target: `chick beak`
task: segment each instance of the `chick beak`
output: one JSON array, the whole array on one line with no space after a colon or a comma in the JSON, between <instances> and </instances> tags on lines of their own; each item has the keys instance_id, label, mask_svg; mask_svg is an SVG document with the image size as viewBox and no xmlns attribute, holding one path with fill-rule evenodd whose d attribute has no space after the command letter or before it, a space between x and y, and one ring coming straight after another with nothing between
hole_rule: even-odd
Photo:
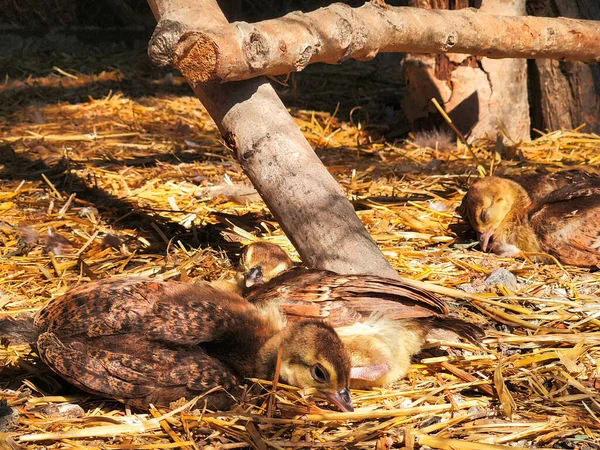
<instances>
[{"instance_id":1,"label":"chick beak","mask_svg":"<svg viewBox=\"0 0 600 450\"><path fill-rule=\"evenodd\" d=\"M250 269L247 273L245 277L245 286L248 288L256 284L262 284L264 278L263 271L261 266L257 266Z\"/></svg>"},{"instance_id":2,"label":"chick beak","mask_svg":"<svg viewBox=\"0 0 600 450\"><path fill-rule=\"evenodd\" d=\"M479 234L479 240L481 248L484 252L487 251L490 239L493 234L494 230L491 229Z\"/></svg>"},{"instance_id":3,"label":"chick beak","mask_svg":"<svg viewBox=\"0 0 600 450\"><path fill-rule=\"evenodd\" d=\"M340 391L331 393L323 392L323 394L329 402L333 404L338 407L341 411L346 412L353 412L354 410L350 393L348 386Z\"/></svg>"}]
</instances>

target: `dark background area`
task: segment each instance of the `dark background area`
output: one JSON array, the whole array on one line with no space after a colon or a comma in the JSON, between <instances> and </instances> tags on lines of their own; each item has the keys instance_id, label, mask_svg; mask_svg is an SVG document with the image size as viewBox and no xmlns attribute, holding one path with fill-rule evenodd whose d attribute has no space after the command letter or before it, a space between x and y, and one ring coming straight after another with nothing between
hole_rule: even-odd
<instances>
[{"instance_id":1,"label":"dark background area","mask_svg":"<svg viewBox=\"0 0 600 450\"><path fill-rule=\"evenodd\" d=\"M91 26L103 28L112 27L135 27L153 30L155 23L150 8L145 0L42 0L28 0L22 1L0 0L0 26L5 27L24 28L30 31L39 31L57 27L86 27ZM219 3L225 13L231 21L236 20L254 21L277 17L294 10L309 11L331 4L332 0L220 0ZM388 0L387 4L399 6L407 4L407 0ZM354 6L360 6L365 0L347 0L341 2Z\"/></svg>"},{"instance_id":2,"label":"dark background area","mask_svg":"<svg viewBox=\"0 0 600 450\"><path fill-rule=\"evenodd\" d=\"M20 109L40 103L78 103L120 92L131 98L168 94L194 95L186 82L170 81L180 75L173 67L159 68L151 63L147 55L147 45L156 24L150 8L145 0L60 0L15 2L11 0L0 0L3 13L0 18L0 76L8 87L0 91L0 119L9 117ZM312 65L302 72L280 77L272 82L287 107L328 112L345 121L361 122L363 126L393 139L405 135L410 129L401 107L404 84L400 63L402 54L382 54L368 62L347 61L340 65ZM293 10L309 11L333 3L325 0L221 0L220 3L230 20L243 20L251 22L283 15ZM83 80L87 77L96 77L92 82L78 83L65 76L64 72ZM365 0L349 0L343 3L359 7ZM390 5L406 4L406 0L389 0ZM14 88L15 81L24 85ZM104 72L114 75L103 76Z\"/></svg>"}]
</instances>

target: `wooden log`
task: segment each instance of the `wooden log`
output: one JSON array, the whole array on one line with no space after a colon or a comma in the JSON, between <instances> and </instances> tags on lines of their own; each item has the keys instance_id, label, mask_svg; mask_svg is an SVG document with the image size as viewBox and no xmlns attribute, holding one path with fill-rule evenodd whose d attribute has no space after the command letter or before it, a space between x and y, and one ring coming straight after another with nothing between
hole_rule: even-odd
<instances>
[{"instance_id":1,"label":"wooden log","mask_svg":"<svg viewBox=\"0 0 600 450\"><path fill-rule=\"evenodd\" d=\"M445 123L442 117L431 102L433 97L441 104L459 130L471 141L485 137L497 140L498 136L512 144L512 141L528 141L530 137L530 125L527 83L527 72L526 59L506 59L502 60L464 54L435 54L409 53L402 61L407 88L404 100L404 110L415 131L443 128ZM525 14L525 0L483 0L480 10L488 14L501 14L505 16L521 16ZM472 0L451 1L447 0L411 0L411 5L428 8L464 8L475 4Z\"/></svg>"},{"instance_id":2,"label":"wooden log","mask_svg":"<svg viewBox=\"0 0 600 450\"><path fill-rule=\"evenodd\" d=\"M584 132L600 133L600 65L588 65L575 61L562 61L543 59L528 62L531 70L530 78L532 93L532 117L534 127L540 130L571 130L585 124ZM528 5L534 14L549 17L557 15L573 18L600 20L600 3L596 0L538 0Z\"/></svg>"},{"instance_id":3,"label":"wooden log","mask_svg":"<svg viewBox=\"0 0 600 450\"><path fill-rule=\"evenodd\" d=\"M247 79L263 75L276 75L299 71L314 62L336 64L350 58L367 61L380 52L444 53L449 52L496 58L549 58L596 62L600 61L600 23L596 21L577 20L562 18L519 17L494 15L471 9L455 11L430 10L406 7L383 7L370 2L356 9L339 3L308 13L293 12L281 18L251 24L240 22L215 28L207 21L185 34L177 46L175 64L191 83L199 83L215 80L222 82Z\"/></svg>"},{"instance_id":4,"label":"wooden log","mask_svg":"<svg viewBox=\"0 0 600 450\"><path fill-rule=\"evenodd\" d=\"M366 273L392 277L398 277L360 221L341 188L316 155L269 83L263 77L252 80L224 85L214 83L193 85L194 91L218 126L227 144L235 153L243 169L308 266L344 273ZM215 0L148 0L158 24L149 46L149 54L154 61L163 64L172 61L176 44L186 30L210 26L227 26L227 22Z\"/></svg>"},{"instance_id":5,"label":"wooden log","mask_svg":"<svg viewBox=\"0 0 600 450\"><path fill-rule=\"evenodd\" d=\"M486 136L496 139L498 135L503 136L504 141L511 144L517 142L530 140L530 130L531 126L528 93L527 70L527 61L523 59L515 59L501 60L484 57L480 59L480 66L482 73L486 75L488 95L480 95L479 102L479 116L475 125L470 131L470 139L474 140ZM492 14L499 14L523 17L526 13L526 0L483 0L480 10Z\"/></svg>"}]
</instances>

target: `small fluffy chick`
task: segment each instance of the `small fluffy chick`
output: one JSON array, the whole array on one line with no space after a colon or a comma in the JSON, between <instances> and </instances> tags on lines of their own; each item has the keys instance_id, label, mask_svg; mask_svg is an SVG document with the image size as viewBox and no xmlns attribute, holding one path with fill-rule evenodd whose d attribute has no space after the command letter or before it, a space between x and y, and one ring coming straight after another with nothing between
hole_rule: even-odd
<instances>
[{"instance_id":1,"label":"small fluffy chick","mask_svg":"<svg viewBox=\"0 0 600 450\"><path fill-rule=\"evenodd\" d=\"M256 243L247 248L239 268L238 281L245 282L250 275L253 285L246 289L246 298L261 309L271 308L275 305L285 313L288 320L312 318L321 320L333 326L350 355L352 365L350 387L362 389L388 385L403 377L409 368L412 356L421 350L428 332L434 328L450 330L473 341L481 331L478 327L447 316L447 306L440 299L429 292L408 285L403 281L368 275L343 275L321 270L295 267L282 249L274 244ZM254 276L257 272L262 283L254 284Z\"/></svg>"},{"instance_id":2,"label":"small fluffy chick","mask_svg":"<svg viewBox=\"0 0 600 450\"><path fill-rule=\"evenodd\" d=\"M531 252L542 252L528 219L528 212L531 206L531 201L527 193L519 184L507 179L491 176L475 182L469 189L463 200L459 210L462 216L467 219L478 234L480 245L483 251L489 250L502 256L515 256L522 251Z\"/></svg>"},{"instance_id":3,"label":"small fluffy chick","mask_svg":"<svg viewBox=\"0 0 600 450\"><path fill-rule=\"evenodd\" d=\"M241 257L233 280L222 279L210 282L210 285L221 290L235 294L242 295L254 286L263 284L274 278L284 272L294 267L294 263L283 249L276 245L261 241L257 241L246 247ZM262 264L254 264L253 261L260 261Z\"/></svg>"},{"instance_id":4,"label":"small fluffy chick","mask_svg":"<svg viewBox=\"0 0 600 450\"><path fill-rule=\"evenodd\" d=\"M261 241L257 241L246 247L243 253L239 263L235 278L238 285L245 291L255 285L260 285L266 283L286 271L294 267L294 263L283 249L277 245Z\"/></svg>"},{"instance_id":5,"label":"small fluffy chick","mask_svg":"<svg viewBox=\"0 0 600 450\"><path fill-rule=\"evenodd\" d=\"M550 192L532 202L526 190L519 184L511 180L495 177L488 177L474 183L467 192L460 208L461 214L478 233L482 250L489 250L502 256L514 256L522 251L536 253L547 253L557 258L561 263L585 267L600 265L600 185L597 181L587 180L581 183L568 184Z\"/></svg>"}]
</instances>

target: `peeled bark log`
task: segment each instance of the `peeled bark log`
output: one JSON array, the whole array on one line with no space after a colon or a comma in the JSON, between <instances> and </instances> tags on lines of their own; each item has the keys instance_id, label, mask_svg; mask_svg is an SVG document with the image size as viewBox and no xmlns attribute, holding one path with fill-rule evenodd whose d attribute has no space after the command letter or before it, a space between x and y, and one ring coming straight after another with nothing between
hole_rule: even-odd
<instances>
[{"instance_id":1,"label":"peeled bark log","mask_svg":"<svg viewBox=\"0 0 600 450\"><path fill-rule=\"evenodd\" d=\"M263 77L253 80L223 85L214 83L193 85L194 91L218 126L227 144L235 153L242 167L273 214L308 266L344 273L366 273L392 277L398 277L366 230L340 187L317 157L268 82ZM172 61L175 46L186 30L209 26L227 26L227 22L215 0L148 0L153 12L159 22L149 47L149 53L154 61L165 63Z\"/></svg>"},{"instance_id":2,"label":"peeled bark log","mask_svg":"<svg viewBox=\"0 0 600 450\"><path fill-rule=\"evenodd\" d=\"M405 102L405 111L415 130L430 129L444 125L443 119L430 102L431 98L436 98L450 116L454 123L463 134L469 134L469 140L487 137L495 139L498 133L506 134L513 141L530 140L530 123L527 84L527 68L526 61L522 59L512 59L498 60L464 54L444 54L440 55L408 54L403 62L407 87ZM488 14L521 15L525 13L525 0L495 0L483 2L480 10ZM442 4L438 1L436 6L449 7L450 1ZM468 1L464 1L456 7L470 6ZM514 16L513 20L521 20L526 18ZM462 11L442 11L450 13L459 13ZM429 0L431 7L435 0Z\"/></svg>"},{"instance_id":3,"label":"peeled bark log","mask_svg":"<svg viewBox=\"0 0 600 450\"><path fill-rule=\"evenodd\" d=\"M318 62L336 64L350 58L367 61L380 52L459 53L497 58L549 58L600 62L600 26L599 22L567 19L548 19L536 17L516 17L493 15L473 10L447 11L400 7L381 7L370 2L356 9L340 3L308 13L295 12L280 18L252 24L238 22L214 29L212 22L204 20L203 26L189 31L178 45L175 64L191 82L198 83L216 80L221 82L247 79L263 75L278 75L302 70L309 64Z\"/></svg>"}]
</instances>

